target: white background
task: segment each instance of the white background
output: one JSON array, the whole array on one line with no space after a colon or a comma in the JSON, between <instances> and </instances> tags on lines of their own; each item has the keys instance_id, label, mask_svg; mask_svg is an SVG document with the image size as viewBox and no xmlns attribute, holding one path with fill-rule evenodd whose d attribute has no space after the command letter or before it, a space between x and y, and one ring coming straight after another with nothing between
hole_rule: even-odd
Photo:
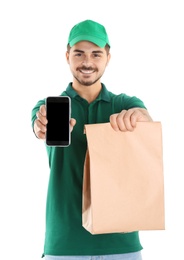
<instances>
[{"instance_id":1,"label":"white background","mask_svg":"<svg viewBox=\"0 0 184 260\"><path fill-rule=\"evenodd\" d=\"M16 259L23 260L35 260L40 259L42 253L44 236L45 206L46 195L49 172L44 144L33 136L31 125L31 110L38 100L50 95L57 95L61 93L72 79L65 57L68 34L73 25L85 19L95 20L105 25L110 38L112 59L102 79L108 89L115 93L123 93L136 96L143 100L154 120L162 122L163 132L166 223L166 231L148 231L140 232L141 241L144 248L143 253L143 260L163 260L184 259L183 247L184 217L183 203L184 197L183 179L184 167L184 152L183 121L184 115L182 91L184 85L184 12L183 1L173 0L137 1L113 1L95 0L91 1L25 0L10 1L2 0L0 6L0 103L1 122L0 133L1 138L0 199L0 258L4 260Z\"/></svg>"}]
</instances>

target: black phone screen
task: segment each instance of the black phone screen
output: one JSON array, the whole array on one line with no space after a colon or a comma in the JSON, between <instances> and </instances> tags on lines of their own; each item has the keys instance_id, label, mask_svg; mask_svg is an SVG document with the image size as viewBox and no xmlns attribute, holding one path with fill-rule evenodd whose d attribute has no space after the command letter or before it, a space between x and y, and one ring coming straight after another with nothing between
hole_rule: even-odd
<instances>
[{"instance_id":1,"label":"black phone screen","mask_svg":"<svg viewBox=\"0 0 184 260\"><path fill-rule=\"evenodd\" d=\"M46 144L52 146L68 146L70 143L70 129L69 125L70 117L70 98L68 97L63 96L59 96L57 97L47 97L46 102L46 110L48 123L47 124L46 140Z\"/></svg>"}]
</instances>

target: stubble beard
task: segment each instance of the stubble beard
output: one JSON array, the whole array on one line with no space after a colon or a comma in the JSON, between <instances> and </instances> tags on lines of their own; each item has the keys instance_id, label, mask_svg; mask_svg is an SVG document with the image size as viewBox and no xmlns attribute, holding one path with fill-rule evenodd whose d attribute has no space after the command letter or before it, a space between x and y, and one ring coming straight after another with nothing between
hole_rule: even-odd
<instances>
[{"instance_id":1,"label":"stubble beard","mask_svg":"<svg viewBox=\"0 0 184 260\"><path fill-rule=\"evenodd\" d=\"M98 81L99 81L102 76L103 73L96 79L94 81L86 79L86 80L79 79L79 77L78 77L73 73L74 78L82 85L85 86L90 86L94 84ZM91 67L88 67L88 68L84 66L79 68L78 67L77 71L84 70L95 70L93 71L97 72L97 70Z\"/></svg>"},{"instance_id":2,"label":"stubble beard","mask_svg":"<svg viewBox=\"0 0 184 260\"><path fill-rule=\"evenodd\" d=\"M98 81L99 81L102 75L95 80L93 81L89 81L85 80L87 81L81 80L74 75L74 77L81 85L86 86L90 86L94 84Z\"/></svg>"}]
</instances>

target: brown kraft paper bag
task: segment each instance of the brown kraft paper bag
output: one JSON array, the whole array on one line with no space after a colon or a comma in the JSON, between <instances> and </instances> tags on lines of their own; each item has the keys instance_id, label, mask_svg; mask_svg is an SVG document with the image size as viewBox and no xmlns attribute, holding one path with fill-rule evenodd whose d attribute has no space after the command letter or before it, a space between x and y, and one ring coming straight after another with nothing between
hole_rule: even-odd
<instances>
[{"instance_id":1,"label":"brown kraft paper bag","mask_svg":"<svg viewBox=\"0 0 184 260\"><path fill-rule=\"evenodd\" d=\"M164 187L163 164L162 133L161 122L138 122L136 127L133 132L128 131L126 132L116 131L111 127L110 123L93 124L85 125L85 131L88 146L84 166L83 189L82 222L83 227L92 234L114 233L121 232L128 232L144 230L165 230L164 200Z\"/></svg>"}]
</instances>

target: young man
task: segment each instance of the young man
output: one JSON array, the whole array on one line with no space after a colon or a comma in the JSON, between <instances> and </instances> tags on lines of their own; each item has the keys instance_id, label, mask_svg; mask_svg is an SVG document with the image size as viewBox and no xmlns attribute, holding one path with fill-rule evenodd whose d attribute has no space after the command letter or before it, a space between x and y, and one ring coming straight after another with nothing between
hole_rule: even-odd
<instances>
[{"instance_id":1,"label":"young man","mask_svg":"<svg viewBox=\"0 0 184 260\"><path fill-rule=\"evenodd\" d=\"M124 94L116 95L108 91L105 86L100 80L110 60L110 45L107 33L103 25L91 20L86 20L79 23L72 28L69 35L66 55L66 59L68 63L73 76L73 80L61 95L71 97L72 112L70 124L71 130L71 144L67 147L56 147L46 146L49 158L50 174L48 189L46 215L46 229L45 242L43 256L48 260L98 259L111 260L125 259L140 260L142 247L139 240L139 232L92 235L82 227L82 192L83 170L85 156L87 145L84 133L84 124L101 123L109 122L115 131L133 131L136 126L136 122L145 121L152 121L142 101L135 97L130 97ZM45 100L40 100L32 110L32 124L36 137L45 141L47 120L46 115Z\"/></svg>"}]
</instances>

